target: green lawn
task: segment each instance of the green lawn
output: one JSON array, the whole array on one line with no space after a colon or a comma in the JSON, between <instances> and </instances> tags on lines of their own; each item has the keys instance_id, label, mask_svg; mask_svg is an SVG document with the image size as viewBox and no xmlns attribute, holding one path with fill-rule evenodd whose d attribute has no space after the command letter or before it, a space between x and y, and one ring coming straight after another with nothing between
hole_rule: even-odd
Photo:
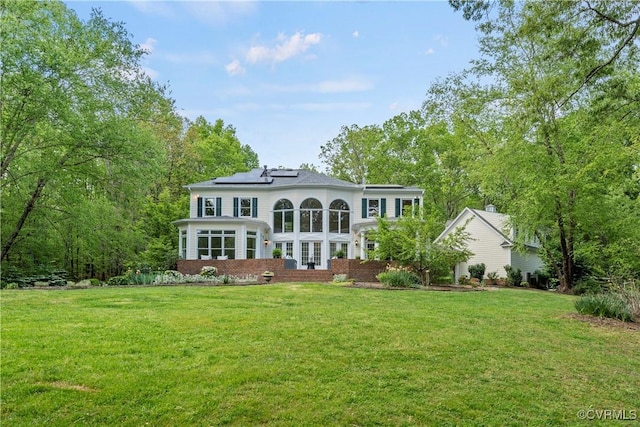
<instances>
[{"instance_id":1,"label":"green lawn","mask_svg":"<svg viewBox=\"0 0 640 427\"><path fill-rule=\"evenodd\" d=\"M2 426L73 425L185 426L261 424L295 426L324 425L539 425L579 424L578 410L626 410L626 417L640 416L640 333L595 326L566 317L574 311L572 297L551 293L522 290L463 292L385 291L310 284L285 284L264 286L100 288L62 291L1 291ZM603 424L597 420L583 422L588 425Z\"/></svg>"}]
</instances>

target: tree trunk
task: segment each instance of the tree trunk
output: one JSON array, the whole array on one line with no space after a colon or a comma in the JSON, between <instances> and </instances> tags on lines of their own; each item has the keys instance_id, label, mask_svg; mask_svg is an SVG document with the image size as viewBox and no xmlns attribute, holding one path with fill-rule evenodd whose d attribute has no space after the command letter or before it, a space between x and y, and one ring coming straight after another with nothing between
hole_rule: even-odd
<instances>
[{"instance_id":1,"label":"tree trunk","mask_svg":"<svg viewBox=\"0 0 640 427\"><path fill-rule=\"evenodd\" d=\"M28 217L33 210L38 199L39 199L46 184L46 178L39 178L37 185L25 207L13 231L3 246L1 251L0 260L4 260L8 258L8 255Z\"/></svg>"}]
</instances>

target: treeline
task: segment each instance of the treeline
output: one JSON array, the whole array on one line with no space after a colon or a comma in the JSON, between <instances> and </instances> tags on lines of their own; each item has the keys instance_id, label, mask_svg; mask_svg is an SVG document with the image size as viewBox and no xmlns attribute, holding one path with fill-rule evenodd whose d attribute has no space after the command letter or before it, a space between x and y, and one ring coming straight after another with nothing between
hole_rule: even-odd
<instances>
[{"instance_id":1,"label":"treeline","mask_svg":"<svg viewBox=\"0 0 640 427\"><path fill-rule=\"evenodd\" d=\"M155 83L143 72L140 62L144 54L131 38L122 24L109 21L97 10L87 22L80 21L74 12L61 2L1 2L1 117L2 157L0 166L2 259L3 275L63 269L73 278L90 277L105 278L129 268L168 268L175 264L177 256L177 233L170 222L188 215L188 196L182 188L185 184L256 167L259 161L251 148L240 143L233 128L219 120L214 125L201 118L191 123L178 115L166 88Z\"/></svg>"},{"instance_id":2,"label":"treeline","mask_svg":"<svg viewBox=\"0 0 640 427\"><path fill-rule=\"evenodd\" d=\"M480 56L466 71L443 78L429 88L422 110L396 116L381 125L343 127L341 134L323 146L321 155L333 175L358 182L391 182L425 188L425 209L431 222L441 227L466 206L481 208L489 202L511 216L520 246L538 240L551 276L557 278L560 290L568 291L579 278L640 278L640 74L639 70L640 4L636 1L600 1L526 2L449 0L452 7L477 23Z\"/></svg>"},{"instance_id":3,"label":"treeline","mask_svg":"<svg viewBox=\"0 0 640 427\"><path fill-rule=\"evenodd\" d=\"M466 206L481 208L490 202L512 217L520 246L535 239L541 243L550 273L558 279L562 290L569 290L579 277L640 277L640 80L639 65L640 3L630 0L613 2L605 1L526 2L449 0L452 7L477 23L481 56L464 72L443 78L428 88L423 108L368 126L344 126L338 136L322 146L321 157L331 175L357 183L394 183L425 188L424 210L436 233ZM75 14L60 2L2 2L1 97L1 224L3 276L10 269L65 268L72 276L105 278L131 267L169 268L176 262L178 238L171 221L187 216L188 197L182 185L259 166L256 154L238 139L232 126L199 118L192 123L179 116L167 90L144 74L140 62L144 54L132 41L123 25L106 20L97 10L88 22L80 22Z\"/></svg>"}]
</instances>

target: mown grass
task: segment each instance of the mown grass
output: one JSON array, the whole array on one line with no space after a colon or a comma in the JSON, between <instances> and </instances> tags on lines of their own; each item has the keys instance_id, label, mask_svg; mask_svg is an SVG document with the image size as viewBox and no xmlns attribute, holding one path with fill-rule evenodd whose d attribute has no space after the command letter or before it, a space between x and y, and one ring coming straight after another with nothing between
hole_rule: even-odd
<instances>
[{"instance_id":1,"label":"mown grass","mask_svg":"<svg viewBox=\"0 0 640 427\"><path fill-rule=\"evenodd\" d=\"M130 426L225 425L500 425L579 425L578 410L591 408L640 411L640 333L600 328L565 316L574 311L572 297L543 292L513 290L463 292L388 291L307 284L240 287L188 287L106 288L66 291L1 291L2 425L126 425Z\"/></svg>"}]
</instances>

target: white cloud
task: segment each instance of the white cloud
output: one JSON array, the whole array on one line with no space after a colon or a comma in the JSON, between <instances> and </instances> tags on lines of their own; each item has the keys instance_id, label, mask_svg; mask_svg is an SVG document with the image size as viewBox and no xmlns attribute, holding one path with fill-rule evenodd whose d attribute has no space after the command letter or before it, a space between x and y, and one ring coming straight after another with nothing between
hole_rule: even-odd
<instances>
[{"instance_id":1,"label":"white cloud","mask_svg":"<svg viewBox=\"0 0 640 427\"><path fill-rule=\"evenodd\" d=\"M352 35L354 38L358 38L359 37L359 33L357 30L353 32Z\"/></svg>"},{"instance_id":2,"label":"white cloud","mask_svg":"<svg viewBox=\"0 0 640 427\"><path fill-rule=\"evenodd\" d=\"M300 32L298 32L287 38L284 34L280 34L277 39L278 43L272 47L262 45L252 46L248 51L246 55L246 61L251 64L266 62L267 63L277 63L282 62L306 52L312 45L319 44L322 38L321 33L316 33L305 35Z\"/></svg>"},{"instance_id":3,"label":"white cloud","mask_svg":"<svg viewBox=\"0 0 640 427\"><path fill-rule=\"evenodd\" d=\"M233 61L225 66L225 68L228 74L232 76L240 75L245 73L245 69L241 65L240 61L236 60L233 60Z\"/></svg>"},{"instance_id":4,"label":"white cloud","mask_svg":"<svg viewBox=\"0 0 640 427\"><path fill-rule=\"evenodd\" d=\"M394 102L389 105L389 110L394 111L398 110L399 108L399 104L396 102Z\"/></svg>"},{"instance_id":5,"label":"white cloud","mask_svg":"<svg viewBox=\"0 0 640 427\"><path fill-rule=\"evenodd\" d=\"M153 53L154 48L157 43L157 40L153 38L149 37L141 45L140 43L140 48L145 51L149 54Z\"/></svg>"},{"instance_id":6,"label":"white cloud","mask_svg":"<svg viewBox=\"0 0 640 427\"><path fill-rule=\"evenodd\" d=\"M426 55L431 55L435 53L435 50L433 48L429 48L423 53Z\"/></svg>"}]
</instances>

